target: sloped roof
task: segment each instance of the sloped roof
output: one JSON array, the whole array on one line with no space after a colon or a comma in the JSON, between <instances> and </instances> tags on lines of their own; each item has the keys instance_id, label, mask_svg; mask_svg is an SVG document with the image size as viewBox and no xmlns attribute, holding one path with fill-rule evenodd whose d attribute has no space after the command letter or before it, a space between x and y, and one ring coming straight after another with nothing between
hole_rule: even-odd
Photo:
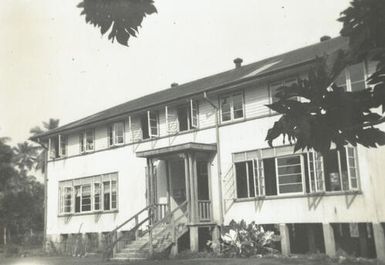
<instances>
[{"instance_id":1,"label":"sloped roof","mask_svg":"<svg viewBox=\"0 0 385 265\"><path fill-rule=\"evenodd\" d=\"M126 102L89 116L35 136L31 137L32 140L49 135L83 126L97 122L123 114L140 110L149 107L185 97L188 97L202 92L216 89L244 81L284 69L301 63L310 62L318 56L331 53L340 49L346 49L348 44L348 40L342 37L338 37L301 48L282 54L220 73L166 89Z\"/></svg>"}]
</instances>

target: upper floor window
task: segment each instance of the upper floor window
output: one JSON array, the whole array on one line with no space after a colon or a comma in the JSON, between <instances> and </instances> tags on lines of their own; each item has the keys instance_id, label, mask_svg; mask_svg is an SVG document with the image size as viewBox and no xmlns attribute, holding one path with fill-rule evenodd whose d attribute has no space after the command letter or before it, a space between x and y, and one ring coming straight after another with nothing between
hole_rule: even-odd
<instances>
[{"instance_id":1,"label":"upper floor window","mask_svg":"<svg viewBox=\"0 0 385 265\"><path fill-rule=\"evenodd\" d=\"M269 85L270 97L270 103L274 103L278 101L279 99L280 98L276 97L277 90L282 87L289 87L294 84L298 82L297 78L288 78L290 79L283 80L276 82L272 83Z\"/></svg>"},{"instance_id":2,"label":"upper floor window","mask_svg":"<svg viewBox=\"0 0 385 265\"><path fill-rule=\"evenodd\" d=\"M155 137L159 136L159 130L158 113L155 111L149 111L151 110L147 111L146 115L143 115L141 119L142 137L142 139L146 139Z\"/></svg>"},{"instance_id":3,"label":"upper floor window","mask_svg":"<svg viewBox=\"0 0 385 265\"><path fill-rule=\"evenodd\" d=\"M198 105L196 101L192 100L190 100L189 104L184 105L177 108L177 112L179 128L179 131L185 131L193 129L198 127Z\"/></svg>"},{"instance_id":4,"label":"upper floor window","mask_svg":"<svg viewBox=\"0 0 385 265\"><path fill-rule=\"evenodd\" d=\"M235 93L226 95L220 97L220 101L221 119L222 122L225 122L233 120L242 119L244 116L244 109L243 92L239 92Z\"/></svg>"},{"instance_id":5,"label":"upper floor window","mask_svg":"<svg viewBox=\"0 0 385 265\"><path fill-rule=\"evenodd\" d=\"M94 130L92 129L88 129L79 134L79 141L80 151L81 153L91 151L95 150L94 149Z\"/></svg>"},{"instance_id":6,"label":"upper floor window","mask_svg":"<svg viewBox=\"0 0 385 265\"><path fill-rule=\"evenodd\" d=\"M347 91L349 91L353 92L363 90L366 88L365 75L365 67L364 63L356 63L358 64L351 65L344 69L335 80L336 85L342 87Z\"/></svg>"},{"instance_id":7,"label":"upper floor window","mask_svg":"<svg viewBox=\"0 0 385 265\"><path fill-rule=\"evenodd\" d=\"M359 183L356 150L352 147L347 147L340 151L331 150L327 155L323 156L315 152L311 152L299 154L293 154L287 151L282 153L279 148L275 149L266 149L253 152L260 155L253 155L251 151L244 159L236 159L234 165L235 169L236 193L238 198L246 198L267 195L298 194L312 193L316 192L349 191L359 189Z\"/></svg>"},{"instance_id":8,"label":"upper floor window","mask_svg":"<svg viewBox=\"0 0 385 265\"><path fill-rule=\"evenodd\" d=\"M118 122L114 123L108 127L108 138L109 146L124 144L124 123L122 122Z\"/></svg>"},{"instance_id":9,"label":"upper floor window","mask_svg":"<svg viewBox=\"0 0 385 265\"><path fill-rule=\"evenodd\" d=\"M63 157L65 157L67 154L67 136L62 135L59 135L49 138L48 148L49 150L49 158L52 159Z\"/></svg>"},{"instance_id":10,"label":"upper floor window","mask_svg":"<svg viewBox=\"0 0 385 265\"><path fill-rule=\"evenodd\" d=\"M67 146L68 140L67 136L63 135L59 135L59 156L61 157L65 157L67 154Z\"/></svg>"}]
</instances>

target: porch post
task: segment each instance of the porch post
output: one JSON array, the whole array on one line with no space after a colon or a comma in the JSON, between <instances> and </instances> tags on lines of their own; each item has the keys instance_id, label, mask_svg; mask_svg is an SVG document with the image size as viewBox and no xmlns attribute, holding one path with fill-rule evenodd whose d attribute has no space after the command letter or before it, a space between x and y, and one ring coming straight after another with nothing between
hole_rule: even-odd
<instances>
[{"instance_id":1,"label":"porch post","mask_svg":"<svg viewBox=\"0 0 385 265\"><path fill-rule=\"evenodd\" d=\"M193 225L189 227L190 231L190 248L191 252L197 252L199 251L199 247L198 228L196 225L198 223L197 206L197 186L196 169L195 171L196 166L195 159L192 153L188 153L189 174L190 182L191 212L191 220Z\"/></svg>"},{"instance_id":2,"label":"porch post","mask_svg":"<svg viewBox=\"0 0 385 265\"><path fill-rule=\"evenodd\" d=\"M151 168L150 164L151 164L150 158L147 158L147 163L146 185L147 201L147 205L151 205L152 204L151 185Z\"/></svg>"},{"instance_id":3,"label":"porch post","mask_svg":"<svg viewBox=\"0 0 385 265\"><path fill-rule=\"evenodd\" d=\"M167 213L170 213L171 211L171 186L171 180L170 173L171 171L170 166L170 162L167 160L165 161L166 165L166 170L167 188Z\"/></svg>"},{"instance_id":4,"label":"porch post","mask_svg":"<svg viewBox=\"0 0 385 265\"><path fill-rule=\"evenodd\" d=\"M190 188L190 184L189 169L188 156L186 152L184 155L184 163L185 175L185 179L186 199L188 203L187 211L189 216L189 218L188 222L191 223L192 221L192 216L191 209L192 209L191 205Z\"/></svg>"},{"instance_id":5,"label":"porch post","mask_svg":"<svg viewBox=\"0 0 385 265\"><path fill-rule=\"evenodd\" d=\"M198 221L197 210L197 184L195 166L195 160L192 154L188 154L189 163L189 167L190 187L190 192L191 200L190 205L191 203L191 209L192 221L195 225Z\"/></svg>"}]
</instances>

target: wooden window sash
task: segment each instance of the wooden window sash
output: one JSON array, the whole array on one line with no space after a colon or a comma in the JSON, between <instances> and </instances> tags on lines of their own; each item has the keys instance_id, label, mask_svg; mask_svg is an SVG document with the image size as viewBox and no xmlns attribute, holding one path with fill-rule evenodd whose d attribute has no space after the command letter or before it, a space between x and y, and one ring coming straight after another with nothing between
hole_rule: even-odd
<instances>
[{"instance_id":1,"label":"wooden window sash","mask_svg":"<svg viewBox=\"0 0 385 265\"><path fill-rule=\"evenodd\" d=\"M194 128L198 128L198 105L197 101L190 99L190 113L191 127ZM190 122L188 122L189 127L190 126Z\"/></svg>"}]
</instances>

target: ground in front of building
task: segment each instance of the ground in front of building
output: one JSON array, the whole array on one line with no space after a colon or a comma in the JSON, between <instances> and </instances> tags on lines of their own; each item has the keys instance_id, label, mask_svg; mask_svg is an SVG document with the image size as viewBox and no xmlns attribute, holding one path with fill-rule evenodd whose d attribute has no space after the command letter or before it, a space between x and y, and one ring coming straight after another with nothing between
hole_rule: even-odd
<instances>
[{"instance_id":1,"label":"ground in front of building","mask_svg":"<svg viewBox=\"0 0 385 265\"><path fill-rule=\"evenodd\" d=\"M0 258L0 264L5 265L83 265L121 265L125 264L136 265L158 265L162 264L179 265L196 265L200 264L211 265L284 265L288 264L309 265L326 265L347 264L368 265L379 264L374 260L351 260L343 258L332 260L324 256L317 257L311 256L296 256L288 258L278 257L250 258L200 258L163 260L151 260L133 261L129 262L125 261L102 261L100 257L94 256L92 257L84 257L80 258L68 257L36 257L14 258Z\"/></svg>"}]
</instances>

